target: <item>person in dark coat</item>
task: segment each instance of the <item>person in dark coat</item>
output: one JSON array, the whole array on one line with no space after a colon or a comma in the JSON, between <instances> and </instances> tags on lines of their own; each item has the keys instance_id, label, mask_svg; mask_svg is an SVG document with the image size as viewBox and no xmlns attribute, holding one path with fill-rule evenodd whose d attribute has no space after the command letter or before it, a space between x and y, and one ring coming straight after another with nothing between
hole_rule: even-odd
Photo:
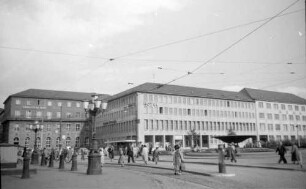
<instances>
[{"instance_id":1,"label":"person in dark coat","mask_svg":"<svg viewBox=\"0 0 306 189\"><path fill-rule=\"evenodd\" d=\"M279 144L279 145L276 150L276 154L278 151L278 155L280 156L280 158L278 162L279 163L281 163L283 160L284 164L287 164L287 159L286 161L285 155L287 151L284 145L284 143L283 145L281 141Z\"/></svg>"},{"instance_id":2,"label":"person in dark coat","mask_svg":"<svg viewBox=\"0 0 306 189\"><path fill-rule=\"evenodd\" d=\"M236 157L236 153L234 143L232 143L228 146L230 147L228 148L231 159L231 162L235 161L234 162L236 163L237 162Z\"/></svg>"},{"instance_id":3,"label":"person in dark coat","mask_svg":"<svg viewBox=\"0 0 306 189\"><path fill-rule=\"evenodd\" d=\"M132 145L129 145L127 151L128 159L128 163L130 163L130 158L134 164L135 162L134 158L134 154L133 150L134 150Z\"/></svg>"}]
</instances>

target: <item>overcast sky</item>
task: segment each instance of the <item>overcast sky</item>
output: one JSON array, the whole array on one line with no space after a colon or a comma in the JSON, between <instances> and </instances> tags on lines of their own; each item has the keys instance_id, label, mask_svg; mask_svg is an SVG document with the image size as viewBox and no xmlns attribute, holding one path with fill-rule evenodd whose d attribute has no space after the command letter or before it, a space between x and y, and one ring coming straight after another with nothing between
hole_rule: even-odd
<instances>
[{"instance_id":1,"label":"overcast sky","mask_svg":"<svg viewBox=\"0 0 306 189\"><path fill-rule=\"evenodd\" d=\"M146 82L168 83L173 80L172 84L234 91L238 91L245 87L276 91L288 92L306 98L305 28L305 1L301 0L289 7L296 0L133 0L0 0L0 101L3 102L10 95L30 88L114 94ZM276 15L288 7L281 15L269 21L267 19ZM186 76L187 72L193 72ZM258 27L266 22L262 27Z\"/></svg>"}]
</instances>

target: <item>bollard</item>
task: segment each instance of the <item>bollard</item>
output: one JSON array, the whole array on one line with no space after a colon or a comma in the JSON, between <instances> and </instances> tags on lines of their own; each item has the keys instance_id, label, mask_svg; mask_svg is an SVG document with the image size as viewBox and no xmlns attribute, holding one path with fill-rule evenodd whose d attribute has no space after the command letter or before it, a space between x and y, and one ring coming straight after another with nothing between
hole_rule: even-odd
<instances>
[{"instance_id":1,"label":"bollard","mask_svg":"<svg viewBox=\"0 0 306 189\"><path fill-rule=\"evenodd\" d=\"M219 158L218 165L219 169L219 173L226 173L226 169L224 161L224 151L223 144L219 144L218 147Z\"/></svg>"},{"instance_id":2,"label":"bollard","mask_svg":"<svg viewBox=\"0 0 306 189\"><path fill-rule=\"evenodd\" d=\"M30 156L29 158L27 154L25 154L23 161L23 169L22 176L21 178L23 179L30 178L29 166L30 162Z\"/></svg>"},{"instance_id":3,"label":"bollard","mask_svg":"<svg viewBox=\"0 0 306 189\"><path fill-rule=\"evenodd\" d=\"M54 155L51 153L49 157L49 167L54 167Z\"/></svg>"},{"instance_id":4,"label":"bollard","mask_svg":"<svg viewBox=\"0 0 306 189\"><path fill-rule=\"evenodd\" d=\"M77 155L75 151L74 154L72 156L72 162L71 171L77 171Z\"/></svg>"},{"instance_id":5,"label":"bollard","mask_svg":"<svg viewBox=\"0 0 306 189\"><path fill-rule=\"evenodd\" d=\"M46 154L42 153L41 158L41 166L45 166L46 162L45 164L45 155Z\"/></svg>"},{"instance_id":6,"label":"bollard","mask_svg":"<svg viewBox=\"0 0 306 189\"><path fill-rule=\"evenodd\" d=\"M62 153L60 156L59 169L65 169L64 164L64 156Z\"/></svg>"}]
</instances>

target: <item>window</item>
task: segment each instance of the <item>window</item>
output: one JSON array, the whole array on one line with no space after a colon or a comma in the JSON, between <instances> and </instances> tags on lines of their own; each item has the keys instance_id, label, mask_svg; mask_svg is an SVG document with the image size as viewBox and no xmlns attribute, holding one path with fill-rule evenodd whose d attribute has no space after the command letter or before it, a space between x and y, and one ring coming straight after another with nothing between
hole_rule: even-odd
<instances>
[{"instance_id":1,"label":"window","mask_svg":"<svg viewBox=\"0 0 306 189\"><path fill-rule=\"evenodd\" d=\"M80 118L81 117L81 113L80 112L76 112L76 113L75 117Z\"/></svg>"},{"instance_id":2,"label":"window","mask_svg":"<svg viewBox=\"0 0 306 189\"><path fill-rule=\"evenodd\" d=\"M283 129L284 131L288 131L288 125L287 124L283 124Z\"/></svg>"},{"instance_id":3,"label":"window","mask_svg":"<svg viewBox=\"0 0 306 189\"><path fill-rule=\"evenodd\" d=\"M37 143L37 147L40 148L41 148L41 138L39 137L36 138Z\"/></svg>"},{"instance_id":4,"label":"window","mask_svg":"<svg viewBox=\"0 0 306 189\"><path fill-rule=\"evenodd\" d=\"M52 138L48 137L46 139L46 147L49 148L51 147L51 139Z\"/></svg>"},{"instance_id":5,"label":"window","mask_svg":"<svg viewBox=\"0 0 306 189\"><path fill-rule=\"evenodd\" d=\"M148 120L145 120L145 130L148 130Z\"/></svg>"},{"instance_id":6,"label":"window","mask_svg":"<svg viewBox=\"0 0 306 189\"><path fill-rule=\"evenodd\" d=\"M288 110L292 110L292 105L288 105Z\"/></svg>"},{"instance_id":7,"label":"window","mask_svg":"<svg viewBox=\"0 0 306 189\"><path fill-rule=\"evenodd\" d=\"M275 120L279 120L279 114L274 114L274 118Z\"/></svg>"},{"instance_id":8,"label":"window","mask_svg":"<svg viewBox=\"0 0 306 189\"><path fill-rule=\"evenodd\" d=\"M21 103L20 99L16 99L15 103L17 104L15 105L20 105Z\"/></svg>"},{"instance_id":9,"label":"window","mask_svg":"<svg viewBox=\"0 0 306 189\"><path fill-rule=\"evenodd\" d=\"M31 101L28 100L26 104L29 106L31 105Z\"/></svg>"},{"instance_id":10,"label":"window","mask_svg":"<svg viewBox=\"0 0 306 189\"><path fill-rule=\"evenodd\" d=\"M16 117L20 117L20 115L21 115L19 110L15 110L15 115Z\"/></svg>"},{"instance_id":11,"label":"window","mask_svg":"<svg viewBox=\"0 0 306 189\"><path fill-rule=\"evenodd\" d=\"M61 118L61 112L57 112L56 116L58 117L56 118Z\"/></svg>"},{"instance_id":12,"label":"window","mask_svg":"<svg viewBox=\"0 0 306 189\"><path fill-rule=\"evenodd\" d=\"M68 112L66 114L66 118L72 118L72 113Z\"/></svg>"},{"instance_id":13,"label":"window","mask_svg":"<svg viewBox=\"0 0 306 189\"><path fill-rule=\"evenodd\" d=\"M273 124L268 124L268 129L269 131L273 131Z\"/></svg>"},{"instance_id":14,"label":"window","mask_svg":"<svg viewBox=\"0 0 306 189\"><path fill-rule=\"evenodd\" d=\"M58 149L60 142L60 137L57 137L56 140L56 146Z\"/></svg>"},{"instance_id":15,"label":"window","mask_svg":"<svg viewBox=\"0 0 306 189\"><path fill-rule=\"evenodd\" d=\"M76 131L80 131L81 125L82 124L76 123Z\"/></svg>"},{"instance_id":16,"label":"window","mask_svg":"<svg viewBox=\"0 0 306 189\"><path fill-rule=\"evenodd\" d=\"M299 111L299 106L296 105L295 107L295 111Z\"/></svg>"},{"instance_id":17,"label":"window","mask_svg":"<svg viewBox=\"0 0 306 189\"><path fill-rule=\"evenodd\" d=\"M258 105L259 108L263 108L263 102L259 102Z\"/></svg>"},{"instance_id":18,"label":"window","mask_svg":"<svg viewBox=\"0 0 306 189\"><path fill-rule=\"evenodd\" d=\"M32 112L31 114L31 110L27 110L26 113L26 118L31 118Z\"/></svg>"},{"instance_id":19,"label":"window","mask_svg":"<svg viewBox=\"0 0 306 189\"><path fill-rule=\"evenodd\" d=\"M19 131L19 125L17 124L15 125L14 126L14 131Z\"/></svg>"},{"instance_id":20,"label":"window","mask_svg":"<svg viewBox=\"0 0 306 189\"><path fill-rule=\"evenodd\" d=\"M67 107L71 107L71 102L67 102Z\"/></svg>"},{"instance_id":21,"label":"window","mask_svg":"<svg viewBox=\"0 0 306 189\"><path fill-rule=\"evenodd\" d=\"M278 104L273 104L274 109L277 110L278 110L279 106L278 108Z\"/></svg>"},{"instance_id":22,"label":"window","mask_svg":"<svg viewBox=\"0 0 306 189\"><path fill-rule=\"evenodd\" d=\"M294 119L293 115L289 115L289 120L292 120L290 121L294 120Z\"/></svg>"},{"instance_id":23,"label":"window","mask_svg":"<svg viewBox=\"0 0 306 189\"><path fill-rule=\"evenodd\" d=\"M300 121L300 116L298 115L296 115L296 121Z\"/></svg>"},{"instance_id":24,"label":"window","mask_svg":"<svg viewBox=\"0 0 306 189\"><path fill-rule=\"evenodd\" d=\"M272 120L272 114L270 113L268 113L267 116L268 119L271 120Z\"/></svg>"},{"instance_id":25,"label":"window","mask_svg":"<svg viewBox=\"0 0 306 189\"><path fill-rule=\"evenodd\" d=\"M283 104L281 104L281 109L284 110L286 109L286 106Z\"/></svg>"},{"instance_id":26,"label":"window","mask_svg":"<svg viewBox=\"0 0 306 189\"><path fill-rule=\"evenodd\" d=\"M190 115L191 115L191 109L187 109L187 114Z\"/></svg>"},{"instance_id":27,"label":"window","mask_svg":"<svg viewBox=\"0 0 306 189\"><path fill-rule=\"evenodd\" d=\"M48 106L52 106L52 102L50 101L48 101L47 104Z\"/></svg>"},{"instance_id":28,"label":"window","mask_svg":"<svg viewBox=\"0 0 306 189\"><path fill-rule=\"evenodd\" d=\"M282 114L282 120L285 121L287 120L287 115L286 114Z\"/></svg>"},{"instance_id":29,"label":"window","mask_svg":"<svg viewBox=\"0 0 306 189\"><path fill-rule=\"evenodd\" d=\"M51 125L49 124L48 123L46 127L47 131L51 131Z\"/></svg>"},{"instance_id":30,"label":"window","mask_svg":"<svg viewBox=\"0 0 306 189\"><path fill-rule=\"evenodd\" d=\"M266 130L265 125L264 123L260 123L260 129L261 131L265 131Z\"/></svg>"},{"instance_id":31,"label":"window","mask_svg":"<svg viewBox=\"0 0 306 189\"><path fill-rule=\"evenodd\" d=\"M264 119L265 118L265 114L263 113L259 113L259 118Z\"/></svg>"},{"instance_id":32,"label":"window","mask_svg":"<svg viewBox=\"0 0 306 189\"><path fill-rule=\"evenodd\" d=\"M80 147L80 137L76 137L75 141L75 145L76 147Z\"/></svg>"},{"instance_id":33,"label":"window","mask_svg":"<svg viewBox=\"0 0 306 189\"><path fill-rule=\"evenodd\" d=\"M306 121L306 116L302 116L302 120L305 121Z\"/></svg>"},{"instance_id":34,"label":"window","mask_svg":"<svg viewBox=\"0 0 306 189\"><path fill-rule=\"evenodd\" d=\"M57 103L59 108L60 107L62 106L62 102L59 102Z\"/></svg>"},{"instance_id":35,"label":"window","mask_svg":"<svg viewBox=\"0 0 306 189\"><path fill-rule=\"evenodd\" d=\"M20 138L16 137L14 139L14 145L19 145L19 139Z\"/></svg>"},{"instance_id":36,"label":"window","mask_svg":"<svg viewBox=\"0 0 306 189\"><path fill-rule=\"evenodd\" d=\"M52 117L52 112L47 112L47 119L51 119Z\"/></svg>"},{"instance_id":37,"label":"window","mask_svg":"<svg viewBox=\"0 0 306 189\"><path fill-rule=\"evenodd\" d=\"M271 104L270 103L266 103L266 107L267 109L271 109Z\"/></svg>"},{"instance_id":38,"label":"window","mask_svg":"<svg viewBox=\"0 0 306 189\"><path fill-rule=\"evenodd\" d=\"M281 129L280 124L276 124L275 126L275 130L278 131L282 130Z\"/></svg>"},{"instance_id":39,"label":"window","mask_svg":"<svg viewBox=\"0 0 306 189\"><path fill-rule=\"evenodd\" d=\"M36 117L40 118L41 116L42 118L42 112L41 111L37 111L36 113Z\"/></svg>"},{"instance_id":40,"label":"window","mask_svg":"<svg viewBox=\"0 0 306 189\"><path fill-rule=\"evenodd\" d=\"M29 147L30 142L30 138L28 136L25 140L25 147Z\"/></svg>"},{"instance_id":41,"label":"window","mask_svg":"<svg viewBox=\"0 0 306 189\"><path fill-rule=\"evenodd\" d=\"M302 106L301 109L303 111L305 111L305 106Z\"/></svg>"},{"instance_id":42,"label":"window","mask_svg":"<svg viewBox=\"0 0 306 189\"><path fill-rule=\"evenodd\" d=\"M76 102L76 107L79 108L80 107L80 103L78 102Z\"/></svg>"},{"instance_id":43,"label":"window","mask_svg":"<svg viewBox=\"0 0 306 189\"><path fill-rule=\"evenodd\" d=\"M71 130L71 123L67 123L66 126L66 130L69 131Z\"/></svg>"},{"instance_id":44,"label":"window","mask_svg":"<svg viewBox=\"0 0 306 189\"><path fill-rule=\"evenodd\" d=\"M70 146L71 144L71 139L72 138L68 137L66 139L66 146Z\"/></svg>"}]
</instances>

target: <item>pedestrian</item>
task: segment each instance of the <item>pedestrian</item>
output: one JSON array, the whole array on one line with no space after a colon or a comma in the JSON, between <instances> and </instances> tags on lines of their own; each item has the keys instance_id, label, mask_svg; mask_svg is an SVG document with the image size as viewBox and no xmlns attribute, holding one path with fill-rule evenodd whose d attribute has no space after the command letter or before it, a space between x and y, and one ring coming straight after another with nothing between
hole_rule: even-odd
<instances>
[{"instance_id":1,"label":"pedestrian","mask_svg":"<svg viewBox=\"0 0 306 189\"><path fill-rule=\"evenodd\" d=\"M148 163L148 149L146 145L143 145L142 152L141 154L144 162L146 166Z\"/></svg>"},{"instance_id":2,"label":"pedestrian","mask_svg":"<svg viewBox=\"0 0 306 189\"><path fill-rule=\"evenodd\" d=\"M114 158L114 149L112 145L108 148L109 157L112 163L112 159Z\"/></svg>"},{"instance_id":3,"label":"pedestrian","mask_svg":"<svg viewBox=\"0 0 306 189\"><path fill-rule=\"evenodd\" d=\"M153 160L155 163L156 165L158 163L159 159L159 155L160 153L158 149L159 149L159 147L155 147L157 148L153 151Z\"/></svg>"},{"instance_id":4,"label":"pedestrian","mask_svg":"<svg viewBox=\"0 0 306 189\"><path fill-rule=\"evenodd\" d=\"M120 164L123 168L124 164L124 151L122 147L120 145L119 150L119 155L118 164Z\"/></svg>"},{"instance_id":5,"label":"pedestrian","mask_svg":"<svg viewBox=\"0 0 306 189\"><path fill-rule=\"evenodd\" d=\"M236 163L237 162L236 157L236 152L235 147L233 142L232 142L229 147L230 148L228 148L231 159L231 162L235 161L234 162Z\"/></svg>"},{"instance_id":6,"label":"pedestrian","mask_svg":"<svg viewBox=\"0 0 306 189\"><path fill-rule=\"evenodd\" d=\"M81 149L81 159L82 161L85 160L85 153L83 149Z\"/></svg>"},{"instance_id":7,"label":"pedestrian","mask_svg":"<svg viewBox=\"0 0 306 189\"><path fill-rule=\"evenodd\" d=\"M128 163L130 163L130 158L134 164L135 163L134 156L134 151L133 153L134 150L132 145L129 145L128 149L127 149Z\"/></svg>"},{"instance_id":8,"label":"pedestrian","mask_svg":"<svg viewBox=\"0 0 306 189\"><path fill-rule=\"evenodd\" d=\"M291 152L292 156L292 161L294 165L296 161L297 163L297 164L301 166L302 169L301 156L301 155L299 151L298 147L296 143L293 143Z\"/></svg>"},{"instance_id":9,"label":"pedestrian","mask_svg":"<svg viewBox=\"0 0 306 189\"><path fill-rule=\"evenodd\" d=\"M103 147L102 146L99 150L99 154L101 155L101 166L103 166L104 162L104 160L105 152Z\"/></svg>"},{"instance_id":10,"label":"pedestrian","mask_svg":"<svg viewBox=\"0 0 306 189\"><path fill-rule=\"evenodd\" d=\"M279 154L280 158L278 162L279 163L281 163L283 160L284 164L287 164L287 159L286 161L285 155L287 151L286 148L282 142L279 142L279 145L276 150L276 154L278 151L278 156Z\"/></svg>"},{"instance_id":11,"label":"pedestrian","mask_svg":"<svg viewBox=\"0 0 306 189\"><path fill-rule=\"evenodd\" d=\"M174 148L175 150L173 155L173 159L174 173L176 175L181 175L183 169L182 168L182 164L184 163L184 159L183 154L180 149L180 146L179 145L175 145Z\"/></svg>"}]
</instances>

